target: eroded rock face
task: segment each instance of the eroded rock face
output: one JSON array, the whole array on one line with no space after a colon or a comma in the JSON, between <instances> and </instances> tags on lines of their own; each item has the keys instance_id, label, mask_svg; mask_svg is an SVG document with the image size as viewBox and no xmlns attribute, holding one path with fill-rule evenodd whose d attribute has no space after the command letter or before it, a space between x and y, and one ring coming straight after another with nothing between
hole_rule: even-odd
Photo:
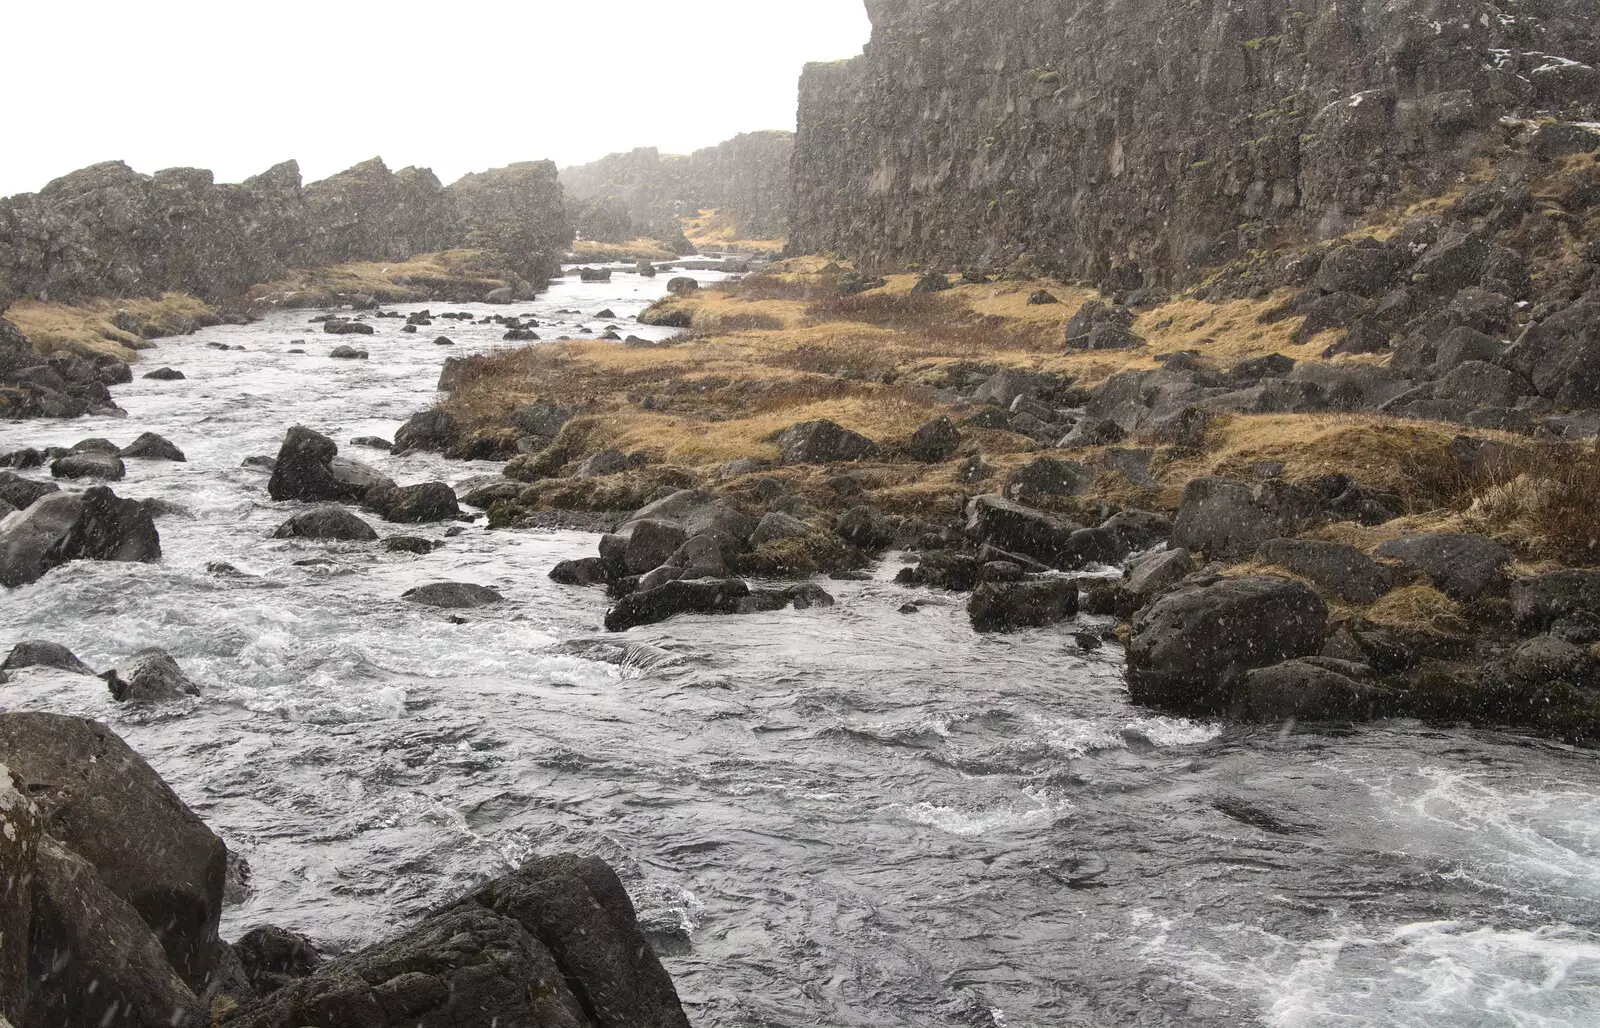
<instances>
[{"instance_id":1,"label":"eroded rock face","mask_svg":"<svg viewBox=\"0 0 1600 1028\"><path fill-rule=\"evenodd\" d=\"M573 237L551 162L533 162L473 175L445 188L428 169L406 168L394 173L376 157L320 182L302 186L299 168L292 160L239 184L217 184L204 169L175 168L143 176L119 161L95 165L54 180L37 193L0 199L0 306L22 295L64 301L100 296L154 295L171 289L219 301L240 295L253 284L277 280L289 269L360 260L398 260L471 243L509 255L525 279L544 282L558 270L560 256Z\"/></svg>"},{"instance_id":2,"label":"eroded rock face","mask_svg":"<svg viewBox=\"0 0 1600 1028\"><path fill-rule=\"evenodd\" d=\"M837 252L858 260L943 266L1007 262L1022 252L1057 261L1068 273L1122 290L1189 280L1200 266L1239 255L1253 244L1248 225L1297 228L1330 237L1346 231L1360 214L1390 202L1404 181L1427 188L1451 181L1473 155L1492 143L1496 119L1521 107L1579 105L1593 96L1594 12L1578 4L1551 0L1510 18L1426 0L1370 5L1299 5L1279 0L1244 5L1147 3L1107 9L1070 0L872 0L873 38L863 57L807 67L801 83L790 243L795 252ZM1329 266L1321 282L1354 295L1376 295L1393 271L1393 254L1350 250ZM1440 264L1434 281L1449 289L1458 267L1490 259L1481 248Z\"/></svg>"},{"instance_id":3,"label":"eroded rock face","mask_svg":"<svg viewBox=\"0 0 1600 1028\"><path fill-rule=\"evenodd\" d=\"M226 847L176 796L145 761L104 725L82 719L42 713L0 713L0 760L18 777L39 809L43 830L90 864L108 889L133 909L154 934L179 977L192 989L202 989L214 962L226 869Z\"/></svg>"},{"instance_id":4,"label":"eroded rock face","mask_svg":"<svg viewBox=\"0 0 1600 1028\"><path fill-rule=\"evenodd\" d=\"M1226 710L1230 703L1229 693L1245 672L1318 652L1324 641L1327 607L1314 590L1298 581L1272 576L1222 579L1209 584L1185 586L1163 596L1134 616L1128 654L1130 694L1136 703L1198 713Z\"/></svg>"}]
</instances>

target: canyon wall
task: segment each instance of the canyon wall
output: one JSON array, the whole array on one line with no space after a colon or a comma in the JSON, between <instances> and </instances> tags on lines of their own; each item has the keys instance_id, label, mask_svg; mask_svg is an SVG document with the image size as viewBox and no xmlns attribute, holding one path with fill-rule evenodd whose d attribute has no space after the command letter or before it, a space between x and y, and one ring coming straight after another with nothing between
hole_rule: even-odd
<instances>
[{"instance_id":1,"label":"canyon wall","mask_svg":"<svg viewBox=\"0 0 1600 1028\"><path fill-rule=\"evenodd\" d=\"M212 301L231 298L290 269L362 260L394 261L467 244L499 250L529 282L543 282L555 273L572 236L553 162L523 163L466 178L447 188L428 169L408 168L393 172L375 158L317 183L303 185L297 164L291 160L241 184L216 184L210 171L178 167L143 176L120 162L102 163L59 178L38 192L0 199L0 306L21 297L71 301L90 297L152 295L171 290L191 293Z\"/></svg>"},{"instance_id":2,"label":"canyon wall","mask_svg":"<svg viewBox=\"0 0 1600 1028\"><path fill-rule=\"evenodd\" d=\"M678 219L712 207L732 219L737 234L744 239L772 239L784 236L790 202L790 170L794 136L789 132L769 131L742 134L721 144L686 155L664 155L652 147L607 156L590 164L562 169L561 180L568 193L580 202L579 229L588 237L620 242L630 230L636 235L672 237L682 231Z\"/></svg>"},{"instance_id":3,"label":"canyon wall","mask_svg":"<svg viewBox=\"0 0 1600 1028\"><path fill-rule=\"evenodd\" d=\"M874 34L862 57L807 68L801 81L790 248L798 252L833 252L869 263L1005 264L1025 252L1067 274L1125 286L1192 282L1204 268L1277 242L1342 234L1366 211L1458 181L1476 156L1497 145L1500 118L1546 111L1592 119L1600 92L1595 4L1587 0L1482 3L1465 0L1191 0L867 0Z\"/></svg>"}]
</instances>

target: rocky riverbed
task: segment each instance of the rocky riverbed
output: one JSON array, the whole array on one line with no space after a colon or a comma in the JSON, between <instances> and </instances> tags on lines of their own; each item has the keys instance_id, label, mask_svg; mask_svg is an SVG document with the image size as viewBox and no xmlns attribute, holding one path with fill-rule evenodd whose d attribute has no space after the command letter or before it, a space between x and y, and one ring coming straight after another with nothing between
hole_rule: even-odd
<instances>
[{"instance_id":1,"label":"rocky riverbed","mask_svg":"<svg viewBox=\"0 0 1600 1028\"><path fill-rule=\"evenodd\" d=\"M1085 648L1113 619L1082 613L1067 624L997 636L972 632L965 597L892 581L904 566L893 552L857 581L819 581L837 603L604 632L606 596L548 580L555 564L595 553L599 535L571 530L488 530L482 519L399 525L351 505L380 537L407 536L430 545L392 552L383 542L273 538L282 524L315 505L270 500L268 471L246 459L274 455L291 425L308 425L394 481L462 484L505 465L369 448L433 400L443 357L506 347L506 326L443 322L406 334L403 319L368 319L367 359L333 360L334 337L299 311L163 343L158 359L186 376L111 387L126 416L5 425L5 450L159 433L183 449L184 463L128 457L118 496L159 501L160 563L71 562L0 598L0 643L49 637L100 671L151 645L168 650L201 694L143 709L117 705L102 680L53 668L16 671L0 690L5 708L56 711L108 721L251 868L221 916L227 939L263 922L289 926L334 953L392 938L440 903L536 854L575 850L616 866L696 1025L1108 1023L1330 1025L1353 1019L1403 1025L1579 1024L1600 1015L1600 865L1593 757L1554 742L1401 720L1309 730L1184 718L1129 705L1120 647ZM476 315L531 314L540 335L670 334L629 322L668 282L617 273L611 283L564 280L531 305L450 307ZM402 595L440 581L493 588L502 601L461 611L416 605Z\"/></svg>"}]
</instances>

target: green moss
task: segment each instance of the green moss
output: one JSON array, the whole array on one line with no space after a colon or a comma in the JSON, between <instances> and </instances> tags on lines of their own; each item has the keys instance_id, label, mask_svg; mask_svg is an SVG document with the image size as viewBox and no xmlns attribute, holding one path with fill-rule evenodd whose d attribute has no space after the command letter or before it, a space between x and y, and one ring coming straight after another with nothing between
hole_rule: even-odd
<instances>
[{"instance_id":1,"label":"green moss","mask_svg":"<svg viewBox=\"0 0 1600 1028\"><path fill-rule=\"evenodd\" d=\"M1268 47L1276 47L1281 43L1282 37L1278 35L1260 37L1245 41L1244 46L1248 49L1254 52L1258 52Z\"/></svg>"},{"instance_id":2,"label":"green moss","mask_svg":"<svg viewBox=\"0 0 1600 1028\"><path fill-rule=\"evenodd\" d=\"M1042 84L1056 84L1060 82L1061 78L1059 73L1053 70L1038 73L1036 77L1036 81Z\"/></svg>"}]
</instances>

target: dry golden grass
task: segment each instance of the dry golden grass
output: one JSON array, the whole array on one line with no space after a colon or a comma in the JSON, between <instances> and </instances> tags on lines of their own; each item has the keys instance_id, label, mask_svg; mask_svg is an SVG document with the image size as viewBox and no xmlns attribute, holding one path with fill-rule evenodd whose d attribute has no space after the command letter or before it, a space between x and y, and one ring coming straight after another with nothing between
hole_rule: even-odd
<instances>
[{"instance_id":1,"label":"dry golden grass","mask_svg":"<svg viewBox=\"0 0 1600 1028\"><path fill-rule=\"evenodd\" d=\"M597 262L606 263L632 261L670 262L679 259L679 255L657 240L639 238L623 243L609 243L592 240L576 240L570 251L576 263Z\"/></svg>"},{"instance_id":2,"label":"dry golden grass","mask_svg":"<svg viewBox=\"0 0 1600 1028\"><path fill-rule=\"evenodd\" d=\"M479 250L455 250L416 256L404 262L356 262L315 269L293 269L284 278L252 287L245 296L252 303L277 306L322 306L334 304L340 296L364 292L385 303L413 302L433 298L444 288L456 283L483 292L510 284L513 276L493 257Z\"/></svg>"},{"instance_id":3,"label":"dry golden grass","mask_svg":"<svg viewBox=\"0 0 1600 1028\"><path fill-rule=\"evenodd\" d=\"M1364 610L1362 616L1377 626L1391 630L1403 636L1464 637L1472 628L1460 605L1430 585L1416 584L1395 589Z\"/></svg>"},{"instance_id":4,"label":"dry golden grass","mask_svg":"<svg viewBox=\"0 0 1600 1028\"><path fill-rule=\"evenodd\" d=\"M124 360L135 360L137 351L152 348L144 333L146 327L151 337L186 333L216 317L216 309L193 296L169 292L158 298L111 299L90 301L78 306L25 300L10 307L5 316L16 324L40 354L71 353L82 355L109 355ZM129 331L116 327L119 321L131 327L140 326L140 331Z\"/></svg>"},{"instance_id":5,"label":"dry golden grass","mask_svg":"<svg viewBox=\"0 0 1600 1028\"><path fill-rule=\"evenodd\" d=\"M784 240L751 240L741 238L736 222L733 218L714 209L700 210L697 215L681 218L684 236L699 249L761 254L775 254L782 251L785 245Z\"/></svg>"}]
</instances>

